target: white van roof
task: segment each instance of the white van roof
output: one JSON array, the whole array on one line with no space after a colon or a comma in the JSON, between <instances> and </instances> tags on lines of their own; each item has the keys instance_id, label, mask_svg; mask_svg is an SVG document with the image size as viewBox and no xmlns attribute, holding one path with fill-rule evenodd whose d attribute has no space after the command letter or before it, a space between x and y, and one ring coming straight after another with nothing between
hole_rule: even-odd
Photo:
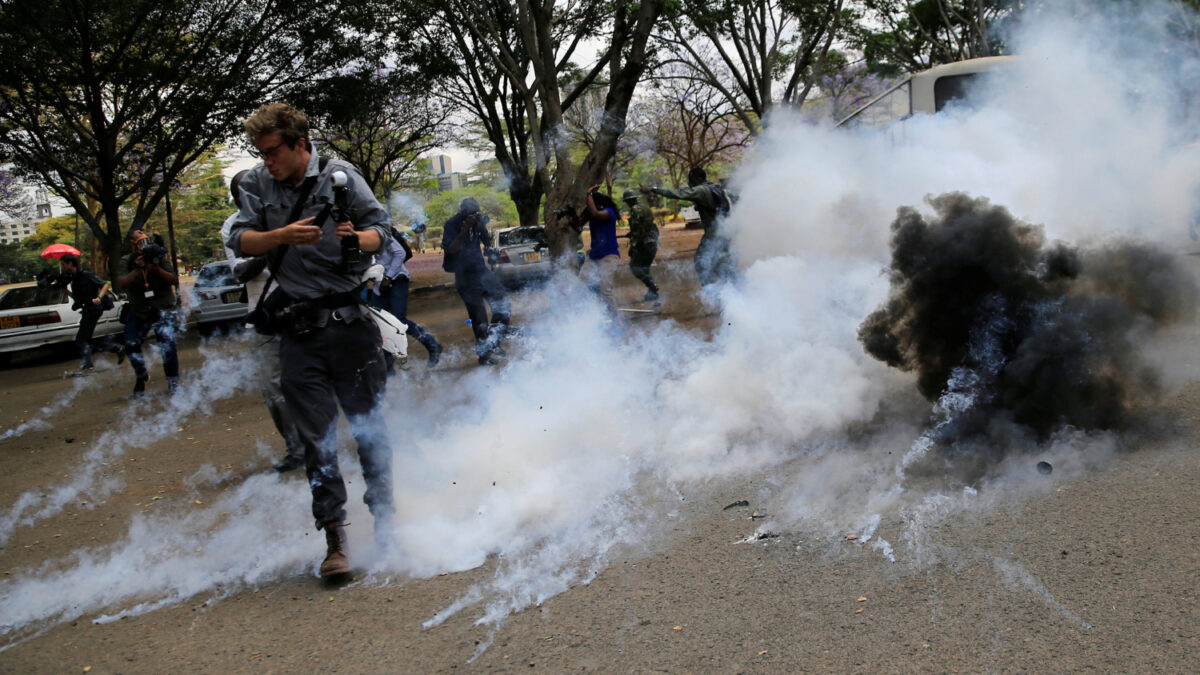
<instances>
[{"instance_id":1,"label":"white van roof","mask_svg":"<svg viewBox=\"0 0 1200 675\"><path fill-rule=\"evenodd\" d=\"M1009 66L1019 58L1009 55L976 58L937 66L906 77L837 123L839 127L856 116L860 112L891 93L896 89L911 81L912 85L911 98L912 113L923 112L931 114L937 112L931 107L934 99L934 87L938 79L949 76L958 76L988 71Z\"/></svg>"},{"instance_id":2,"label":"white van roof","mask_svg":"<svg viewBox=\"0 0 1200 675\"><path fill-rule=\"evenodd\" d=\"M928 106L918 107L917 102L932 102L934 98L933 92L936 81L942 77L964 75L988 71L1010 65L1018 58L1014 56L993 56L978 58L937 66L911 76L913 90L914 112L925 112L931 114L937 111L930 109L923 109Z\"/></svg>"}]
</instances>

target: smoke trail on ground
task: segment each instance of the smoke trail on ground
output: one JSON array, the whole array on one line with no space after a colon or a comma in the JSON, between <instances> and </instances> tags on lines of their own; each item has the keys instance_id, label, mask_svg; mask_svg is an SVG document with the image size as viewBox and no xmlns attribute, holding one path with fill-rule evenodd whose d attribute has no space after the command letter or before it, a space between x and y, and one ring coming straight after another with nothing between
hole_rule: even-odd
<instances>
[{"instance_id":1,"label":"smoke trail on ground","mask_svg":"<svg viewBox=\"0 0 1200 675\"><path fill-rule=\"evenodd\" d=\"M29 431L50 428L47 418L68 407L88 385L93 380L88 378L75 378L71 386L51 403L41 408L38 412L38 417L23 421L15 427L0 433L0 441L20 436Z\"/></svg>"},{"instance_id":2,"label":"smoke trail on ground","mask_svg":"<svg viewBox=\"0 0 1200 675\"><path fill-rule=\"evenodd\" d=\"M56 569L44 569L30 578L0 581L0 595L6 596L6 610L0 624L0 636L15 636L0 652L28 635L21 630L32 624L69 621L111 606L115 613L95 619L101 623L171 605L203 592L215 591L218 598L283 574L297 574L313 563L304 537L263 540L263 531L303 531L312 526L305 514L305 496L273 474L259 474L220 496L214 504L185 513L168 512L151 516L135 515L128 534L115 545L96 549L82 549ZM277 508L264 508L264 503L274 503Z\"/></svg>"},{"instance_id":3,"label":"smoke trail on ground","mask_svg":"<svg viewBox=\"0 0 1200 675\"><path fill-rule=\"evenodd\" d=\"M146 447L175 434L180 422L192 416L203 416L211 413L213 403L225 399L258 383L259 369L251 351L237 341L257 340L261 337L244 335L219 348L201 348L206 357L199 372L184 374L180 389L163 404L152 396L132 403L121 425L102 434L81 457L73 476L68 482L54 486L40 486L23 493L0 519L0 546L4 545L16 529L60 513L66 505L77 503L85 495L90 503L101 501L123 487L123 480L107 473L107 466L131 448Z\"/></svg>"}]
</instances>

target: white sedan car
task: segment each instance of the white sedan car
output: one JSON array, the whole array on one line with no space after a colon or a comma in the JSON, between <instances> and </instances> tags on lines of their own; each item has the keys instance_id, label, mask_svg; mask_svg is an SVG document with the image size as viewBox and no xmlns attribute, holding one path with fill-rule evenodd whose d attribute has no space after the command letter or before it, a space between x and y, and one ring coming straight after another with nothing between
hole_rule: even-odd
<instances>
[{"instance_id":1,"label":"white sedan car","mask_svg":"<svg viewBox=\"0 0 1200 675\"><path fill-rule=\"evenodd\" d=\"M6 362L13 352L48 345L73 342L81 318L79 312L71 308L71 300L65 289L40 287L35 282L30 282L0 287L0 363ZM118 318L123 301L119 299L114 308L105 312L100 318L94 333L95 337L122 332L123 327Z\"/></svg>"},{"instance_id":2,"label":"white sedan car","mask_svg":"<svg viewBox=\"0 0 1200 675\"><path fill-rule=\"evenodd\" d=\"M201 335L208 336L222 329L240 326L249 311L249 300L245 286L236 280L229 262L224 260L205 264L201 269L193 285L190 297L191 314Z\"/></svg>"}]
</instances>

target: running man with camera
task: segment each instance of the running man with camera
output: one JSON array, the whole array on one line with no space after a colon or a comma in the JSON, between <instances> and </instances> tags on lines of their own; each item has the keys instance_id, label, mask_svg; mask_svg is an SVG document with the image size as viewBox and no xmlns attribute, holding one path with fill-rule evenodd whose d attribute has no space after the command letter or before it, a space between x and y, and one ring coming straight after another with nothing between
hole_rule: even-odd
<instances>
[{"instance_id":1,"label":"running man with camera","mask_svg":"<svg viewBox=\"0 0 1200 675\"><path fill-rule=\"evenodd\" d=\"M65 278L69 279L70 294L72 299L72 308L80 312L81 317L79 327L75 339L81 363L80 374L90 374L94 367L92 356L94 342L101 350L111 352L117 355L119 364L124 361L125 349L109 334L95 341L93 335L101 315L105 312L112 309L114 304L113 296L109 293L110 285L91 271L82 267L79 256L68 254L60 258Z\"/></svg>"},{"instance_id":2,"label":"running man with camera","mask_svg":"<svg viewBox=\"0 0 1200 675\"><path fill-rule=\"evenodd\" d=\"M394 512L391 476L392 455L381 405L386 376L381 334L362 299L362 276L374 253L391 242L390 220L359 173L346 162L318 157L310 142L308 120L302 112L284 103L264 104L244 124L246 134L261 161L239 182L241 204L225 244L239 257L269 254L269 268L278 287L258 309L271 308L269 320L279 332L283 395L303 445L316 527L325 531L327 550L319 574L326 579L350 573L345 524L347 491L337 461L336 425L340 403L356 441L366 487L364 500L374 518L377 542L385 545Z\"/></svg>"},{"instance_id":3,"label":"running man with camera","mask_svg":"<svg viewBox=\"0 0 1200 675\"><path fill-rule=\"evenodd\" d=\"M127 235L132 251L122 262L123 275L116 282L127 294L127 303L123 311L125 352L135 373L134 397L143 395L149 375L141 346L152 329L160 351L169 392L174 393L178 387L179 367L175 337L177 329L176 297L175 288L178 284L174 269L168 261L165 248L151 238L136 224Z\"/></svg>"}]
</instances>

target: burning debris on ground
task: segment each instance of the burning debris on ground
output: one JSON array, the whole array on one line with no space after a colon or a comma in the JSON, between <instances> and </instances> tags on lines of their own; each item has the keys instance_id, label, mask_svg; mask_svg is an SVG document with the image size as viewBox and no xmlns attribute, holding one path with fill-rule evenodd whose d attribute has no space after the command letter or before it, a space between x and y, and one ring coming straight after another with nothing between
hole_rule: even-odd
<instances>
[{"instance_id":1,"label":"burning debris on ground","mask_svg":"<svg viewBox=\"0 0 1200 675\"><path fill-rule=\"evenodd\" d=\"M1178 256L1142 242L1123 241L1092 249L1073 248L1063 243L1047 244L1041 228L1013 217L1005 208L960 192L927 198L934 215L902 207L892 225L891 291L888 301L861 324L858 337L868 353L894 367L916 373L919 392L935 404L942 417L933 440L946 451L1003 454L1008 443L972 443L984 439L1019 439L1043 441L1061 429L1106 430L1122 428L1135 406L1159 394L1159 377L1138 348L1163 327L1192 319L1198 295L1196 282Z\"/></svg>"}]
</instances>

